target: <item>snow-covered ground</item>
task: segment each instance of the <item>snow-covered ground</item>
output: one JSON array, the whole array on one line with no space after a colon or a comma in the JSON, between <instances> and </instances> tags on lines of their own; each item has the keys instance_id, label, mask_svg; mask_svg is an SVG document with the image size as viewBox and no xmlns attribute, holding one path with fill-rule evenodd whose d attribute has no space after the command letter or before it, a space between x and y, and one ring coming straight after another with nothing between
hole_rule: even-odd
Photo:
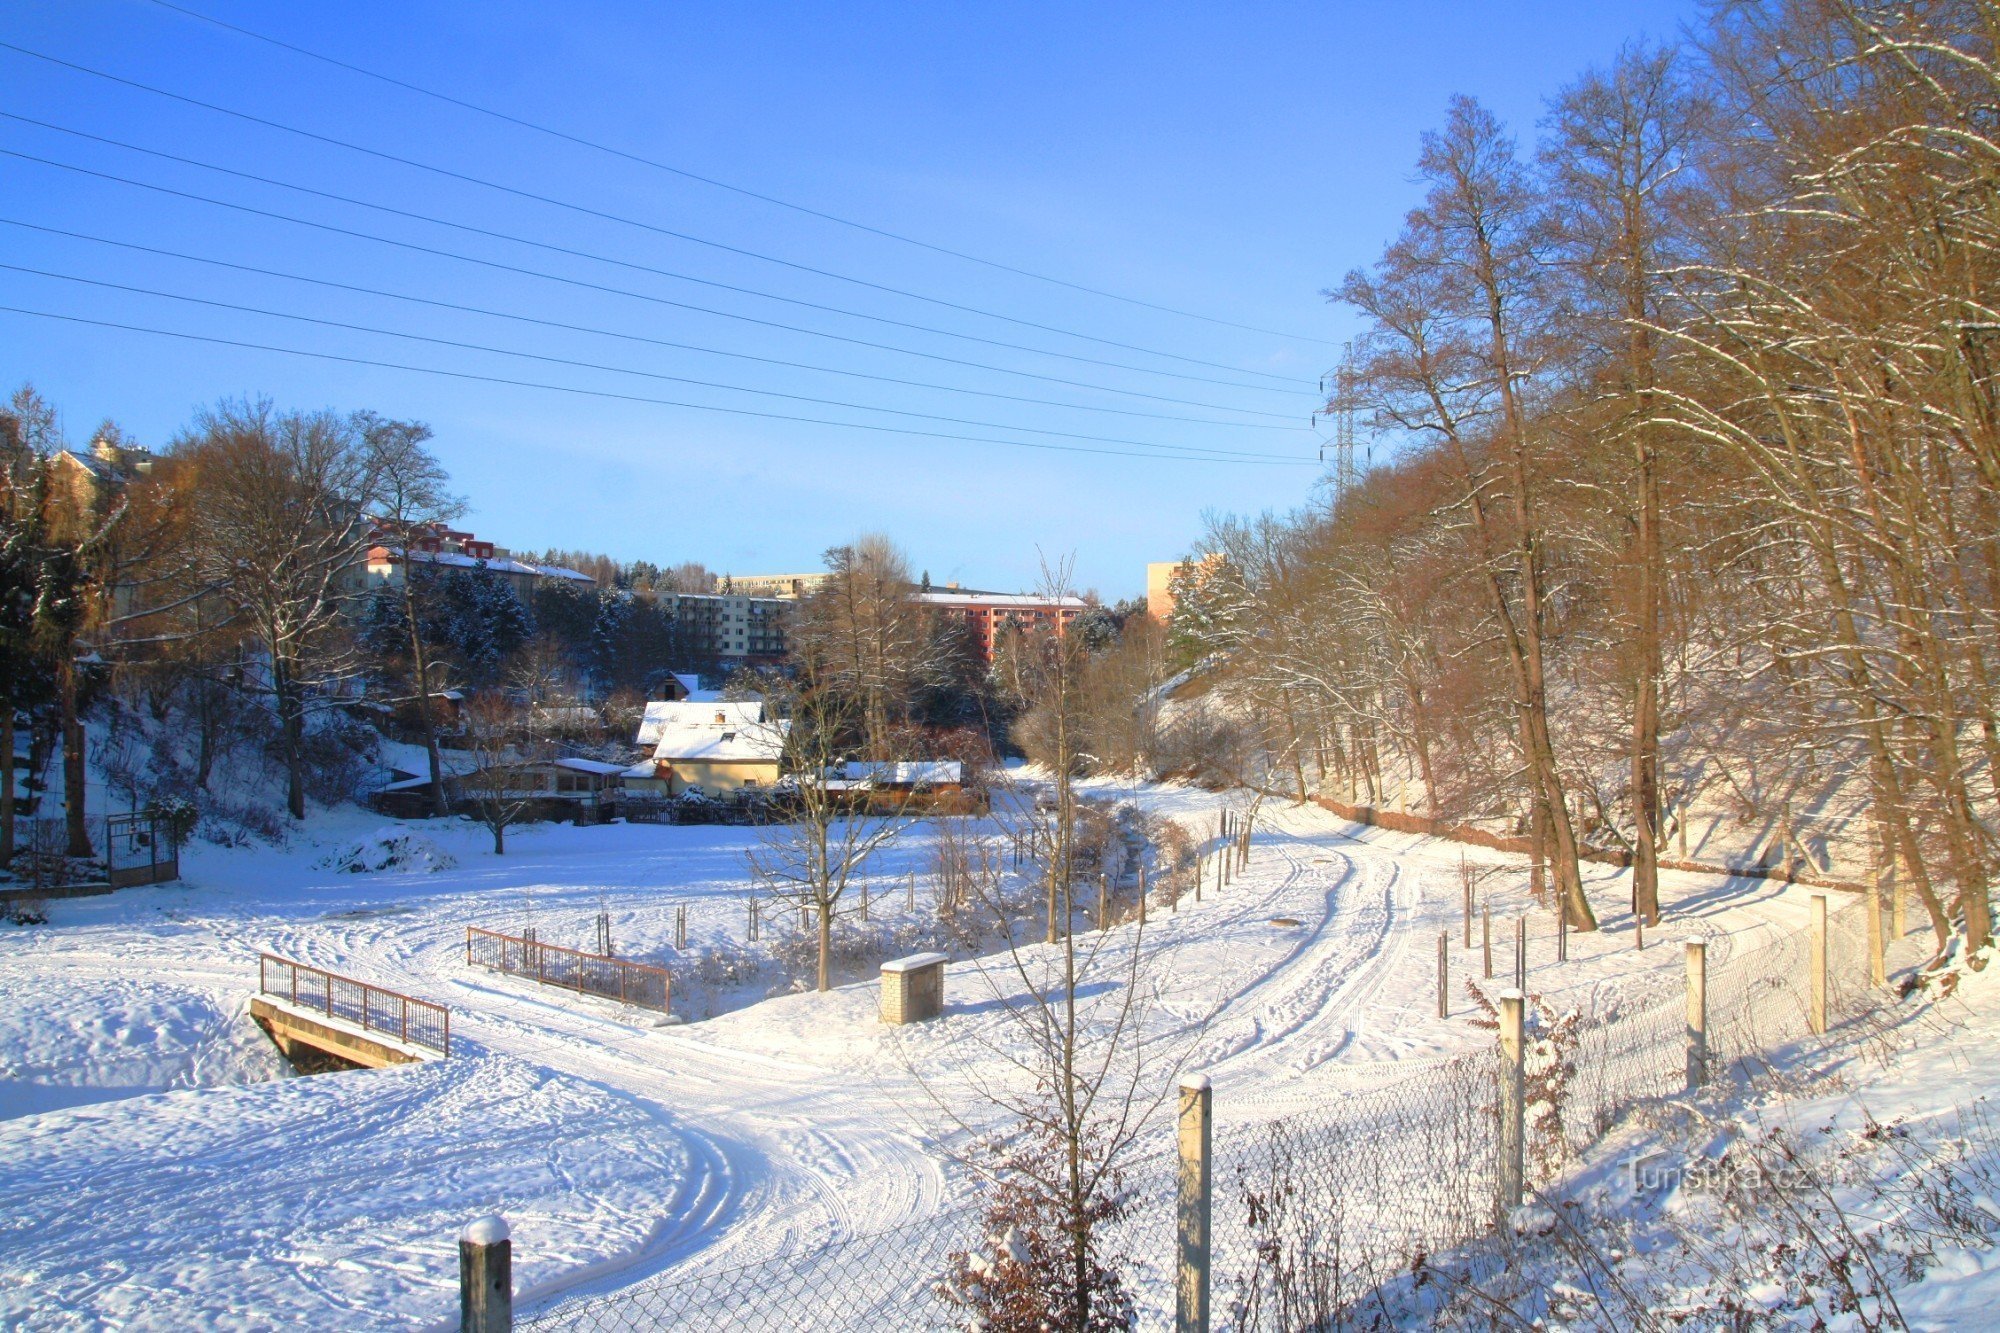
<instances>
[{"instance_id":1,"label":"snow-covered ground","mask_svg":"<svg viewBox=\"0 0 2000 1333\"><path fill-rule=\"evenodd\" d=\"M349 813L328 817L287 850L190 850L181 883L53 904L49 925L0 932L0 1325L190 1327L422 1325L446 1319L455 1301L455 1229L487 1210L510 1218L523 1305L560 1292L608 1291L688 1265L744 1264L794 1246L919 1222L968 1199L973 1185L943 1149L993 1116L968 1090L1008 1077L1019 976L1006 960L954 962L942 1021L899 1030L877 1023L873 983L756 999L767 980L744 980L748 828L629 826L517 828L498 858L482 830L456 821L395 825ZM1494 916L1497 991L1509 982L1513 920L1528 917L1532 984L1555 1007L1600 1005L1612 994L1675 993L1685 935L1709 938L1712 963L1807 920L1809 891L1764 881L1665 875L1670 924L1636 950L1622 875L1586 868L1606 930L1570 939L1568 962L1555 963L1552 916L1529 906L1519 859L1349 824L1316 808L1262 802L1253 862L1227 889L1106 934L1098 987L1108 993L1140 947L1145 1041L1214 1079L1220 1125L1273 1118L1493 1039L1467 1003L1436 1017L1435 940L1446 929L1460 970L1461 857L1480 869ZM286 1078L245 1014L260 948L451 1006L453 1058L389 1072ZM687 966L709 959L703 1018L682 1024L467 967L463 928L536 929L543 941L587 947L603 910L621 955ZM889 934L931 911L925 874L936 833L919 823L873 872L873 917ZM1092 794L1136 801L1212 840L1220 810L1246 808L1245 795L1097 782ZM412 867L357 873L336 868L342 849L380 834L416 836L437 852ZM689 958L672 948L677 907L688 909ZM780 945L798 925L775 913L764 927Z\"/></svg>"}]
</instances>

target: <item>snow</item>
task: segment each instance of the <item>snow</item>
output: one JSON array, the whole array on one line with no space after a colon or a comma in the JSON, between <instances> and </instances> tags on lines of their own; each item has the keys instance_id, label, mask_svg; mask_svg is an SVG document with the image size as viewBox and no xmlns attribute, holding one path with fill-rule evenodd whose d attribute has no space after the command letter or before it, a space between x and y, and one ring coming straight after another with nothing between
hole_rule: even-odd
<instances>
[{"instance_id":1,"label":"snow","mask_svg":"<svg viewBox=\"0 0 2000 1333\"><path fill-rule=\"evenodd\" d=\"M876 1021L879 962L928 949L929 869L944 822L918 821L869 872L874 952L843 961L834 991L793 993L778 966L807 945L793 915L768 907L761 943L745 942L746 854L766 831L716 825L521 826L500 858L476 824L331 813L283 848L188 848L182 883L51 905L48 927L0 930L0 982L11 1002L0 1020L0 1325L16 1320L210 1327L436 1323L450 1316L459 1230L487 1213L507 1220L523 1310L562 1291L581 1296L935 1219L976 1199L976 1184L948 1153L997 1114L971 1090L1022 1076L1012 1006L1048 951L951 959L942 1020L901 1029ZM1569 938L1569 961L1555 963L1551 914L1530 904L1520 858L1347 823L1320 809L1260 800L1252 862L1225 888L1091 937L1100 959L1092 1003L1116 1000L1132 949L1144 954L1138 1036L1212 1084L1217 1130L1290 1116L1493 1041L1460 997L1472 957L1460 946L1461 863L1473 869L1494 912L1496 979L1469 982L1491 997L1510 984L1513 921L1528 921L1530 988L1557 1009L1678 995L1683 938L1706 938L1712 966L1806 924L1812 891L1782 883L1668 872L1661 879L1671 920L1636 949L1623 872L1585 867L1605 930ZM261 948L451 1007L453 1057L399 1069L292 1079L244 1014ZM465 966L466 925L591 948L598 914L608 915L618 955L675 967L677 1022ZM1176 819L1213 852L1222 809L1246 813L1249 795L1097 780L1084 791ZM1455 1014L1437 1018L1434 944L1450 931ZM2000 1297L1976 1255L1937 1280ZM1172 1151L1172 1106L1161 1104L1147 1128L1147 1153ZM948 826L998 837L995 820L959 818ZM679 908L687 912L688 949L673 947Z\"/></svg>"}]
</instances>

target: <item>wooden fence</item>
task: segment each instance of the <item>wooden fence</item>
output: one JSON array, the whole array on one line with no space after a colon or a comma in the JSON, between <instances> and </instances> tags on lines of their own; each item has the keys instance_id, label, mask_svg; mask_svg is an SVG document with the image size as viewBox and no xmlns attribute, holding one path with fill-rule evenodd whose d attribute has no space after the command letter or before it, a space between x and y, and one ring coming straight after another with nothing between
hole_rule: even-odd
<instances>
[{"instance_id":1,"label":"wooden fence","mask_svg":"<svg viewBox=\"0 0 2000 1333\"><path fill-rule=\"evenodd\" d=\"M662 968L467 926L466 964L488 967L506 974L526 977L537 982L653 1010L669 1012L670 974Z\"/></svg>"}]
</instances>

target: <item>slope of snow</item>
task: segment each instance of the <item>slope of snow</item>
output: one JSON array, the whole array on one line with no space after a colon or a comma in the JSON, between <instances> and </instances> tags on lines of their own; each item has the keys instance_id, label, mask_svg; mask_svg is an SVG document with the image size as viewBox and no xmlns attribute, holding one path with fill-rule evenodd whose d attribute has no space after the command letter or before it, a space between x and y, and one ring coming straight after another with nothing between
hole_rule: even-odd
<instances>
[{"instance_id":1,"label":"slope of snow","mask_svg":"<svg viewBox=\"0 0 2000 1333\"><path fill-rule=\"evenodd\" d=\"M0 1319L135 1318L147 1288L176 1292L180 1322L329 1325L364 1307L415 1320L449 1315L452 1237L469 1217L498 1208L513 1222L524 1307L562 1286L584 1295L923 1222L974 1198L974 1183L946 1152L997 1115L978 1090L1019 1078L1021 973L1005 954L950 965L943 1020L905 1030L881 1027L864 957L833 992L771 995L773 953L800 947L799 923L772 910L759 945L745 942L748 828L620 826L517 828L500 858L477 826L445 821L394 824L351 813L324 819L286 850L190 849L183 883L54 904L49 927L0 931L0 985L36 999L0 1020L9 1119L0 1119L0 1192L19 1191L0 1238ZM1682 936L1708 938L1713 962L1806 922L1809 891L1771 882L1665 875L1670 924L1637 949L1622 874L1595 865L1586 872L1606 930L1571 938L1568 962L1555 962L1551 914L1530 904L1520 859L1348 824L1317 808L1261 801L1253 861L1224 889L1090 937L1092 1005L1116 1005L1133 949L1141 952L1139 1034L1163 1058L1152 1078L1198 1067L1215 1079L1218 1127L1271 1119L1490 1041L1463 989L1511 985L1513 922L1527 921L1531 986L1558 1008L1678 992ZM273 1072L241 1015L262 948L451 1006L454 1058L430 1067L138 1096L88 1107L73 1103L101 1092L248 1082ZM708 977L676 1000L684 1025L466 966L463 929L470 924L587 948L603 911L620 954ZM938 833L918 823L869 874L883 948L932 915L927 874ZM1218 814L1249 799L1179 787L1096 782L1091 795L1134 802L1183 822L1213 852ZM1461 863L1472 866L1494 917L1495 980L1461 939ZM391 869L353 874L328 853L407 834L435 850ZM1450 932L1452 1016L1436 1016L1435 953L1438 932ZM1167 1152L1172 1132L1162 1112L1145 1132L1147 1153ZM1029 976L1052 961L1043 945L1021 950ZM687 909L689 948L673 947L677 908Z\"/></svg>"}]
</instances>

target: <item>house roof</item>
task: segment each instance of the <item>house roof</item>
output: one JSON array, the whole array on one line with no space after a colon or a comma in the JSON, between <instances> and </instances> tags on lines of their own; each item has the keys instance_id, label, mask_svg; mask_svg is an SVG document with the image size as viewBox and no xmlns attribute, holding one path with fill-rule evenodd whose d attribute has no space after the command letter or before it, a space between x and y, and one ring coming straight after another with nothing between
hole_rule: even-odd
<instances>
[{"instance_id":1,"label":"house roof","mask_svg":"<svg viewBox=\"0 0 2000 1333\"><path fill-rule=\"evenodd\" d=\"M656 746L667 727L694 727L729 728L753 726L764 721L764 706L761 700L742 701L685 700L681 701L656 701L647 703L635 743L642 746Z\"/></svg>"},{"instance_id":2,"label":"house roof","mask_svg":"<svg viewBox=\"0 0 2000 1333\"><path fill-rule=\"evenodd\" d=\"M957 761L873 761L849 762L845 767L845 776L850 781L863 781L882 786L906 786L952 784L962 782L962 764Z\"/></svg>"},{"instance_id":3,"label":"house roof","mask_svg":"<svg viewBox=\"0 0 2000 1333\"><path fill-rule=\"evenodd\" d=\"M712 702L722 699L720 691L704 689L701 685L699 676L691 673L674 673L675 680L679 682L684 694L683 702Z\"/></svg>"},{"instance_id":4,"label":"house roof","mask_svg":"<svg viewBox=\"0 0 2000 1333\"><path fill-rule=\"evenodd\" d=\"M605 776L618 775L626 771L622 765L572 757L566 757L555 760L556 766L575 771Z\"/></svg>"},{"instance_id":5,"label":"house roof","mask_svg":"<svg viewBox=\"0 0 2000 1333\"><path fill-rule=\"evenodd\" d=\"M785 721L751 721L720 727L711 724L695 726L673 724L663 728L655 745L654 760L670 762L775 762L782 757L790 723Z\"/></svg>"}]
</instances>

